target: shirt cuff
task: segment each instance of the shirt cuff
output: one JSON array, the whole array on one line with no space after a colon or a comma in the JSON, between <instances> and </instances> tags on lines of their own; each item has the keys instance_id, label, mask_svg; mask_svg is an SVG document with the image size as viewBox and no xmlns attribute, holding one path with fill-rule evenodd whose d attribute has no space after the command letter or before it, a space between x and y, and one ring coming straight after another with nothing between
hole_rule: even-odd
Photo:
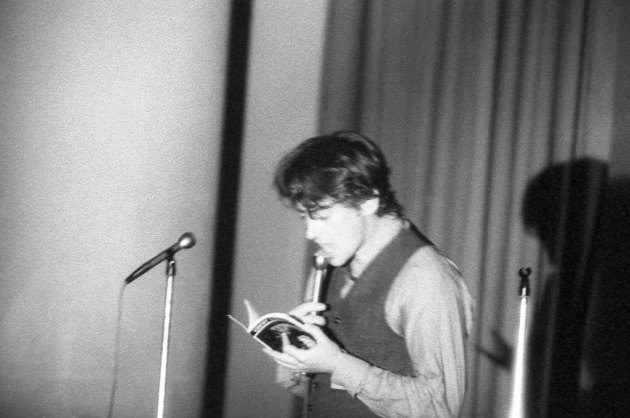
<instances>
[{"instance_id":1,"label":"shirt cuff","mask_svg":"<svg viewBox=\"0 0 630 418\"><path fill-rule=\"evenodd\" d=\"M368 363L358 358L346 353L338 363L331 375L331 384L341 386L355 398L368 376L372 366Z\"/></svg>"}]
</instances>

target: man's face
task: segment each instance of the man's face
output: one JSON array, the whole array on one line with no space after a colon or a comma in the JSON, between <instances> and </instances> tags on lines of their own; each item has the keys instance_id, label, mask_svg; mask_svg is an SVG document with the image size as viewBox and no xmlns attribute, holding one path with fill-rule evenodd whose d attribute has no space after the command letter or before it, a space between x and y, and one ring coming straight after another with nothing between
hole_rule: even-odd
<instances>
[{"instance_id":1,"label":"man's face","mask_svg":"<svg viewBox=\"0 0 630 418\"><path fill-rule=\"evenodd\" d=\"M335 203L326 207L309 212L302 211L306 227L306 238L317 244L331 265L336 266L345 265L363 245L366 231L366 217L360 208L355 208L339 203Z\"/></svg>"}]
</instances>

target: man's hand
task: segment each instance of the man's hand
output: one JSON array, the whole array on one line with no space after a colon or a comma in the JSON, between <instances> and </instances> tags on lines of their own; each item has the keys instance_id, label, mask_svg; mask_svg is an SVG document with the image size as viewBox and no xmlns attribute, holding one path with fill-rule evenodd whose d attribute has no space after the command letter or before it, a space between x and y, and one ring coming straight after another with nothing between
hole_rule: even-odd
<instances>
[{"instance_id":1,"label":"man's hand","mask_svg":"<svg viewBox=\"0 0 630 418\"><path fill-rule=\"evenodd\" d=\"M328 308L325 304L316 302L307 302L299 305L288 313L288 314L296 317L306 323L313 324L321 326L325 326L325 317L317 314L324 311Z\"/></svg>"},{"instance_id":2,"label":"man's hand","mask_svg":"<svg viewBox=\"0 0 630 418\"><path fill-rule=\"evenodd\" d=\"M313 336L316 341L316 345L308 349L300 349L291 345L286 334L281 335L283 342L283 353L268 348L262 350L270 356L280 365L292 371L304 373L328 373L332 374L339 361L345 354L337 344L328 338L318 326L309 323L305 323L304 328ZM299 308L309 304L302 304Z\"/></svg>"}]
</instances>

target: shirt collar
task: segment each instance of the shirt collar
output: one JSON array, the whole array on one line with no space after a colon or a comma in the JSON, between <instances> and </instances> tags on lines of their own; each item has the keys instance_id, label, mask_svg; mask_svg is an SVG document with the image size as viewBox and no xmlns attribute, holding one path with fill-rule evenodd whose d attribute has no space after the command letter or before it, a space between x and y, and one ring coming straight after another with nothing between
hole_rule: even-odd
<instances>
[{"instance_id":1,"label":"shirt collar","mask_svg":"<svg viewBox=\"0 0 630 418\"><path fill-rule=\"evenodd\" d=\"M402 219L396 218L381 218L379 227L375 232L356 253L349 265L349 271L352 278L359 278L363 272L375 257L395 238L403 227L405 223Z\"/></svg>"}]
</instances>

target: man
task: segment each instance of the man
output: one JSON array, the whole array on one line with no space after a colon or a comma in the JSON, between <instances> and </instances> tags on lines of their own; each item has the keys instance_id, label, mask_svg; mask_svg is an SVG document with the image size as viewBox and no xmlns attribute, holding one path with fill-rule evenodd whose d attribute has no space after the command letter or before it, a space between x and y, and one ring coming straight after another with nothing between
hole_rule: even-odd
<instances>
[{"instance_id":1,"label":"man","mask_svg":"<svg viewBox=\"0 0 630 418\"><path fill-rule=\"evenodd\" d=\"M274 184L281 197L303 215L306 226L306 237L315 243L331 265L325 297L326 304L310 302L298 306L290 313L303 320L316 341L316 345L308 349L297 349L283 335L283 351L264 350L285 370L284 386L299 384L299 376L315 374L309 395L309 415L317 417L454 417L460 413L465 391L466 359L466 339L472 323L472 300L457 268L406 219L389 183L389 170L381 150L367 138L353 132L340 132L308 139L284 157L278 166Z\"/></svg>"}]
</instances>

